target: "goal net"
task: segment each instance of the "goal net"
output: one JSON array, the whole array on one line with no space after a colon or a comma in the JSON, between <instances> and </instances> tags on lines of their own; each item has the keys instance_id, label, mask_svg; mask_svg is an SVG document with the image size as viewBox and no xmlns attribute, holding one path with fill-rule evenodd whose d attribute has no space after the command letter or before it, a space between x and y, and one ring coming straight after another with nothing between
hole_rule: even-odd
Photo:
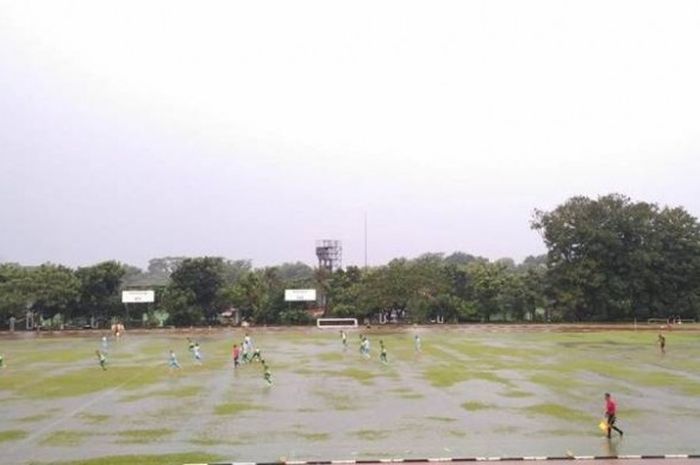
<instances>
[{"instance_id":1,"label":"goal net","mask_svg":"<svg viewBox=\"0 0 700 465\"><path fill-rule=\"evenodd\" d=\"M317 318L316 323L317 327L322 329L331 328L358 328L358 323L356 318Z\"/></svg>"}]
</instances>

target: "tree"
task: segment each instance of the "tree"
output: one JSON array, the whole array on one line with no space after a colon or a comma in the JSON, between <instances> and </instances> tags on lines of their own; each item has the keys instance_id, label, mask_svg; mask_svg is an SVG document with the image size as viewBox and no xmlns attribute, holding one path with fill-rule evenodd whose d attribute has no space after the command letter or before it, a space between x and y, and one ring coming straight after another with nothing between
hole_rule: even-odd
<instances>
[{"instance_id":1,"label":"tree","mask_svg":"<svg viewBox=\"0 0 700 465\"><path fill-rule=\"evenodd\" d=\"M29 271L16 264L0 264L0 321L4 321L12 316L18 317L24 313L31 305L33 301L29 279Z\"/></svg>"},{"instance_id":2,"label":"tree","mask_svg":"<svg viewBox=\"0 0 700 465\"><path fill-rule=\"evenodd\" d=\"M551 212L536 211L531 227L540 231L548 248L546 276L548 295L556 310L566 319L581 320L614 320L666 316L670 314L697 315L700 284L697 277L700 272L700 229L696 219L680 208L665 208L660 210L656 205L642 202L633 203L629 198L615 194L592 200L585 197L574 197Z\"/></svg>"},{"instance_id":3,"label":"tree","mask_svg":"<svg viewBox=\"0 0 700 465\"><path fill-rule=\"evenodd\" d=\"M257 322L265 317L269 299L269 290L263 273L256 271L246 274L231 290L231 298L232 302L240 311L243 318L247 320L253 320Z\"/></svg>"},{"instance_id":4,"label":"tree","mask_svg":"<svg viewBox=\"0 0 700 465\"><path fill-rule=\"evenodd\" d=\"M218 257L185 258L171 275L171 286L188 294L192 300L190 304L199 308L209 323L214 322L218 310L215 305L216 300L225 282L224 274L225 270L223 259Z\"/></svg>"},{"instance_id":5,"label":"tree","mask_svg":"<svg viewBox=\"0 0 700 465\"><path fill-rule=\"evenodd\" d=\"M252 270L252 264L250 260L225 260L223 263L223 274L226 285L233 285L239 281L243 277Z\"/></svg>"},{"instance_id":6,"label":"tree","mask_svg":"<svg viewBox=\"0 0 700 465\"><path fill-rule=\"evenodd\" d=\"M464 252L457 251L446 257L445 256L444 263L451 265L467 265L475 261L488 262L487 258L475 256Z\"/></svg>"},{"instance_id":7,"label":"tree","mask_svg":"<svg viewBox=\"0 0 700 465\"><path fill-rule=\"evenodd\" d=\"M305 284L309 285L313 283L314 275L314 269L310 266L301 262L296 262L294 263L284 263L276 267L279 279L286 282L301 285Z\"/></svg>"},{"instance_id":8,"label":"tree","mask_svg":"<svg viewBox=\"0 0 700 465\"><path fill-rule=\"evenodd\" d=\"M80 283L80 310L82 315L96 315L103 319L107 319L121 314L123 309L121 304L120 291L122 280L127 271L125 266L115 261L107 261L92 266L79 268L75 274Z\"/></svg>"},{"instance_id":9,"label":"tree","mask_svg":"<svg viewBox=\"0 0 700 465\"><path fill-rule=\"evenodd\" d=\"M143 277L141 277L139 284L160 285L168 285L170 281L170 276L180 265L187 257L168 257L152 258L149 262L147 270Z\"/></svg>"},{"instance_id":10,"label":"tree","mask_svg":"<svg viewBox=\"0 0 700 465\"><path fill-rule=\"evenodd\" d=\"M507 269L505 265L497 263L474 262L467 266L467 273L469 274L471 302L483 321L490 322L491 316L503 310L503 299L508 281Z\"/></svg>"},{"instance_id":11,"label":"tree","mask_svg":"<svg viewBox=\"0 0 700 465\"><path fill-rule=\"evenodd\" d=\"M201 308L193 304L195 298L192 292L188 290L184 290L170 285L162 294L160 305L168 314L168 323L177 326L191 326L200 324L204 318Z\"/></svg>"},{"instance_id":12,"label":"tree","mask_svg":"<svg viewBox=\"0 0 700 465\"><path fill-rule=\"evenodd\" d=\"M80 293L80 282L71 269L60 265L44 264L29 271L24 289L30 294L33 301L31 308L45 318L52 318L58 314L62 314L65 320L69 319L73 309L77 306Z\"/></svg>"}]
</instances>

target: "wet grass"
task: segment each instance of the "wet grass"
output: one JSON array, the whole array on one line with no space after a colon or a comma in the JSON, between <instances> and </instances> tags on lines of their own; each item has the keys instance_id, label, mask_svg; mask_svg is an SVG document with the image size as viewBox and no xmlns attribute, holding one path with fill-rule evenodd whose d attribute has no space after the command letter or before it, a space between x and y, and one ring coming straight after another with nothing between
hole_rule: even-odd
<instances>
[{"instance_id":1,"label":"wet grass","mask_svg":"<svg viewBox=\"0 0 700 465\"><path fill-rule=\"evenodd\" d=\"M416 428L427 425L450 445L479 440L478 435L512 433L515 441L530 444L564 430L585 436L598 433L596 412L602 409L602 392L611 391L618 400L621 418L643 425L670 411L672 419L684 417L679 424L696 424L700 409L696 396L700 396L700 343L697 335L668 335L669 353L660 355L653 333L470 333L459 331L422 331L423 353L414 353L412 333L379 334L372 328L372 359L365 359L357 352L356 333L349 333L349 349L344 353L337 334L290 330L252 334L272 366L276 385L262 389L259 365L243 366L234 373L231 366L229 333L199 338L204 350L205 366L195 367L187 351L185 338L155 335L129 337L111 347L109 370L101 372L92 352L99 346L98 340L35 340L32 344L9 342L10 366L0 377L2 409L9 411L2 424L9 432L33 429L33 422L70 416L76 406L94 402L93 407L75 415L63 433L49 432L29 447L62 446L61 457L84 458L99 453L99 441L108 440L111 453L153 453L169 448L173 437L181 438L172 451L238 446L257 451L243 459L275 459L292 447L296 456L315 454L329 446L321 443L348 435L347 443L369 442L367 449L385 449L388 457L404 451L394 444L414 441ZM358 415L397 415L396 427L381 429L385 423L354 423ZM146 456L121 456L74 463L148 463ZM170 372L165 363L169 346L177 352L183 370ZM391 363L384 367L377 358L380 337L387 344ZM256 432L249 436L237 432L250 420ZM476 419L489 417L490 431L482 431ZM166 463L200 462L199 456ZM102 430L115 425L124 432L106 433ZM54 350L61 353L47 358L41 354ZM182 434L194 424L193 434ZM43 408L58 406L52 414ZM26 367L16 364L26 359ZM695 452L693 444L683 444Z\"/></svg>"},{"instance_id":2,"label":"wet grass","mask_svg":"<svg viewBox=\"0 0 700 465\"><path fill-rule=\"evenodd\" d=\"M450 363L451 364L444 363L444 364L433 366L424 371L424 378L428 380L430 384L436 387L449 387L459 383L474 380L481 380L510 386L512 382L490 371L479 371L471 370L462 364Z\"/></svg>"},{"instance_id":3,"label":"wet grass","mask_svg":"<svg viewBox=\"0 0 700 465\"><path fill-rule=\"evenodd\" d=\"M428 416L424 419L441 422L454 422L458 420L455 418L450 417L434 416Z\"/></svg>"},{"instance_id":4,"label":"wet grass","mask_svg":"<svg viewBox=\"0 0 700 465\"><path fill-rule=\"evenodd\" d=\"M479 401L468 401L461 404L461 407L466 410L471 412L475 411L489 409L494 407L487 403Z\"/></svg>"},{"instance_id":5,"label":"wet grass","mask_svg":"<svg viewBox=\"0 0 700 465\"><path fill-rule=\"evenodd\" d=\"M22 439L27 436L28 433L26 431L18 430L5 430L0 432L0 443Z\"/></svg>"},{"instance_id":6,"label":"wet grass","mask_svg":"<svg viewBox=\"0 0 700 465\"><path fill-rule=\"evenodd\" d=\"M529 413L546 416L562 420L574 422L587 422L591 423L595 422L595 417L585 413L580 410L573 409L562 405L551 403L541 403L524 408L524 410Z\"/></svg>"},{"instance_id":7,"label":"wet grass","mask_svg":"<svg viewBox=\"0 0 700 465\"><path fill-rule=\"evenodd\" d=\"M363 441L376 441L384 439L390 435L387 431L377 430L357 430L359 431L354 431L349 434Z\"/></svg>"},{"instance_id":8,"label":"wet grass","mask_svg":"<svg viewBox=\"0 0 700 465\"><path fill-rule=\"evenodd\" d=\"M563 392L570 392L581 387L582 383L576 376L575 374L569 374L565 376L558 372L541 372L536 372L529 376L529 381L554 391Z\"/></svg>"},{"instance_id":9,"label":"wet grass","mask_svg":"<svg viewBox=\"0 0 700 465\"><path fill-rule=\"evenodd\" d=\"M132 465L136 464L143 465L169 465L185 463L201 463L214 462L223 459L219 456L203 453L181 453L177 454L141 455L127 455L105 456L93 459L81 460L74 460L62 462L51 462L51 465ZM43 465L41 462L35 465Z\"/></svg>"},{"instance_id":10,"label":"wet grass","mask_svg":"<svg viewBox=\"0 0 700 465\"><path fill-rule=\"evenodd\" d=\"M93 414L84 412L77 415L77 417L90 424L98 424L106 422L110 417L109 415L99 414Z\"/></svg>"},{"instance_id":11,"label":"wet grass","mask_svg":"<svg viewBox=\"0 0 700 465\"><path fill-rule=\"evenodd\" d=\"M505 397L512 398L521 398L532 397L534 394L525 391L514 389L509 389L502 393L501 395Z\"/></svg>"},{"instance_id":12,"label":"wet grass","mask_svg":"<svg viewBox=\"0 0 700 465\"><path fill-rule=\"evenodd\" d=\"M359 368L351 367L335 373L336 375L350 378L355 380L363 384L372 384L373 381L376 375L375 374Z\"/></svg>"},{"instance_id":13,"label":"wet grass","mask_svg":"<svg viewBox=\"0 0 700 465\"><path fill-rule=\"evenodd\" d=\"M329 433L296 433L296 435L307 441L313 442L328 441L331 437Z\"/></svg>"},{"instance_id":14,"label":"wet grass","mask_svg":"<svg viewBox=\"0 0 700 465\"><path fill-rule=\"evenodd\" d=\"M33 374L23 373L0 379L0 389L14 390L23 397L34 398L56 398L78 396L110 389L134 389L153 384L165 378L168 374L165 368L160 369L153 367L111 367L104 371L96 366L93 368L77 369L51 376L50 373Z\"/></svg>"},{"instance_id":15,"label":"wet grass","mask_svg":"<svg viewBox=\"0 0 700 465\"><path fill-rule=\"evenodd\" d=\"M121 431L117 433L119 437L118 443L125 444L146 444L160 440L174 433L174 430L162 428L163 429L140 429Z\"/></svg>"},{"instance_id":16,"label":"wet grass","mask_svg":"<svg viewBox=\"0 0 700 465\"><path fill-rule=\"evenodd\" d=\"M217 405L214 410L214 414L219 415L235 415L246 411L257 410L262 410L261 406L257 406L249 403L237 402L230 402Z\"/></svg>"},{"instance_id":17,"label":"wet grass","mask_svg":"<svg viewBox=\"0 0 700 465\"><path fill-rule=\"evenodd\" d=\"M145 398L158 397L181 398L191 397L199 395L202 390L202 386L191 385L193 386L182 386L182 387L165 390L160 390L139 394L130 394L121 397L120 402L129 402L141 400Z\"/></svg>"},{"instance_id":18,"label":"wet grass","mask_svg":"<svg viewBox=\"0 0 700 465\"><path fill-rule=\"evenodd\" d=\"M316 394L322 397L327 407L329 407L334 410L343 411L350 411L355 410L357 403L350 395L341 393L320 391L315 391Z\"/></svg>"},{"instance_id":19,"label":"wet grass","mask_svg":"<svg viewBox=\"0 0 700 465\"><path fill-rule=\"evenodd\" d=\"M63 430L51 433L41 441L41 445L65 447L73 447L82 445L86 440L90 438L93 434L89 432L73 430Z\"/></svg>"},{"instance_id":20,"label":"wet grass","mask_svg":"<svg viewBox=\"0 0 700 465\"><path fill-rule=\"evenodd\" d=\"M343 354L334 352L326 352L318 355L319 359L325 362L338 362L343 360L344 358Z\"/></svg>"},{"instance_id":21,"label":"wet grass","mask_svg":"<svg viewBox=\"0 0 700 465\"><path fill-rule=\"evenodd\" d=\"M26 423L42 421L48 419L52 417L52 413L40 413L42 414L38 414L22 417L17 419L17 421L22 422L26 422Z\"/></svg>"}]
</instances>

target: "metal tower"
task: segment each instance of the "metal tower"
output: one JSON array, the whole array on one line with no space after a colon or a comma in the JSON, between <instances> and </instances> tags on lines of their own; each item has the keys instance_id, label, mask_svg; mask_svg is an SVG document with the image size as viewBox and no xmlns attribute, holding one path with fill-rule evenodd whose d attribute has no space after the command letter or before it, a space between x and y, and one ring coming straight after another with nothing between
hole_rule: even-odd
<instances>
[{"instance_id":1,"label":"metal tower","mask_svg":"<svg viewBox=\"0 0 700 465\"><path fill-rule=\"evenodd\" d=\"M319 269L323 269L332 272L342 267L342 243L338 240L318 240L316 243L316 252L319 262Z\"/></svg>"}]
</instances>

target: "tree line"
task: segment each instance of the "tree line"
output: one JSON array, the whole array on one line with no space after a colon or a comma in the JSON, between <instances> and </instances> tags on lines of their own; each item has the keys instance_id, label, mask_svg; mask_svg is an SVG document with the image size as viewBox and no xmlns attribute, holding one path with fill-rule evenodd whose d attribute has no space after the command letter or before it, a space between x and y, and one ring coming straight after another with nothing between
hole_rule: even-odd
<instances>
[{"instance_id":1,"label":"tree line","mask_svg":"<svg viewBox=\"0 0 700 465\"><path fill-rule=\"evenodd\" d=\"M146 270L112 261L75 269L50 263L34 267L0 263L0 323L12 317L21 319L28 311L50 324L105 325L116 318L123 321L127 316L120 294L123 289L156 289L156 304L134 307L129 315L144 324L162 323L183 326L221 323L220 313L234 308L242 318L254 324L304 324L312 322L311 310L323 311L326 316L395 320L406 322L571 321L627 321L676 316L696 320L700 315L700 223L682 207L660 207L654 203L636 202L618 193L596 198L574 197L550 211L535 211L530 226L542 235L548 254L529 258L518 264L509 258L492 261L460 251L451 254L427 253L413 259L397 258L382 266L363 268L352 266L331 272L301 263L287 263L272 267L254 268L249 260L230 260L219 257L167 257L152 259ZM307 304L284 302L284 289L316 288L321 302Z\"/></svg>"}]
</instances>

